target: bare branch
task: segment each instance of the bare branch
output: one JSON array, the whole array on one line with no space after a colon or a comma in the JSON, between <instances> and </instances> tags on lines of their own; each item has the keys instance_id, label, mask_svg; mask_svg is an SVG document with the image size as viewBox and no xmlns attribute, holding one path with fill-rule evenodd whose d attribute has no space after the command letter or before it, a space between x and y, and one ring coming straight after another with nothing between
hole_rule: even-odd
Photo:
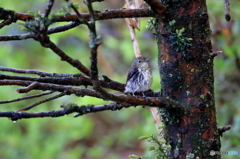
<instances>
[{"instance_id":1,"label":"bare branch","mask_svg":"<svg viewBox=\"0 0 240 159\"><path fill-rule=\"evenodd\" d=\"M0 41L8 41L19 40L23 40L31 38L36 38L36 35L33 33L29 33L27 34L13 35L4 36L0 36Z\"/></svg>"},{"instance_id":2,"label":"bare branch","mask_svg":"<svg viewBox=\"0 0 240 159\"><path fill-rule=\"evenodd\" d=\"M212 52L209 54L213 57L218 56L216 55L222 54L222 51L215 51L217 52Z\"/></svg>"},{"instance_id":3,"label":"bare branch","mask_svg":"<svg viewBox=\"0 0 240 159\"><path fill-rule=\"evenodd\" d=\"M35 77L17 76L12 75L8 75L0 74L0 79L9 80L14 80L33 81L45 83L48 83L64 85L79 86L81 85L86 86L92 86L92 83L89 77L79 74L73 75L75 74L63 74L51 73L47 73L50 75L52 74L52 77L39 77L41 78ZM103 75L104 79L100 81L101 86L106 88L116 90L122 92L124 91L125 84L120 83L116 81L114 81ZM157 93L151 92L147 93L150 94L155 94ZM156 95L152 95L150 96L154 96Z\"/></svg>"},{"instance_id":4,"label":"bare branch","mask_svg":"<svg viewBox=\"0 0 240 159\"><path fill-rule=\"evenodd\" d=\"M100 44L99 40L100 40L98 36L97 38L97 35L95 23L95 17L94 12L92 6L92 4L88 1L90 0L86 0L86 4L88 7L91 17L91 21L89 29L90 31L90 35L91 39L90 39L91 57L91 64L90 68L91 72L90 71L90 76L93 86L94 90L96 90L101 96L104 100L111 100L113 99L108 97L112 96L113 97L114 95L109 93L102 88L99 81L97 63L97 49Z\"/></svg>"},{"instance_id":5,"label":"bare branch","mask_svg":"<svg viewBox=\"0 0 240 159\"><path fill-rule=\"evenodd\" d=\"M45 16L45 18L48 17L51 11L52 7L54 3L54 0L48 0L47 5L45 12L44 18Z\"/></svg>"},{"instance_id":6,"label":"bare branch","mask_svg":"<svg viewBox=\"0 0 240 159\"><path fill-rule=\"evenodd\" d=\"M26 34L14 35L4 36L0 36L0 41L6 41L19 40L23 40L27 39L32 38L36 39L37 38L36 34L32 33L28 33ZM52 28L47 31L47 33L48 35L61 32L71 29L81 24L83 24L77 21L75 22L73 22L65 25Z\"/></svg>"},{"instance_id":7,"label":"bare branch","mask_svg":"<svg viewBox=\"0 0 240 159\"><path fill-rule=\"evenodd\" d=\"M75 7L71 1L67 0L65 0L68 4L68 6L72 8L76 14L78 18L79 21L84 24L88 26L89 28L89 25L87 21L87 19L86 21L78 11L76 7Z\"/></svg>"},{"instance_id":8,"label":"bare branch","mask_svg":"<svg viewBox=\"0 0 240 159\"><path fill-rule=\"evenodd\" d=\"M62 61L66 61L74 67L76 68L80 71L84 73L85 75L89 76L90 74L90 73L89 69L84 66L79 60L75 59L74 59L69 56L57 46L49 39L48 40L44 42L47 42L43 44L43 46L49 48L59 56L60 56Z\"/></svg>"},{"instance_id":9,"label":"bare branch","mask_svg":"<svg viewBox=\"0 0 240 159\"><path fill-rule=\"evenodd\" d=\"M230 13L230 9L229 4L230 6L229 0L224 0L225 12L225 19L228 21L230 21L231 18Z\"/></svg>"},{"instance_id":10,"label":"bare branch","mask_svg":"<svg viewBox=\"0 0 240 159\"><path fill-rule=\"evenodd\" d=\"M6 83L8 80L10 84L13 80L24 81L30 82L30 81L34 82L49 83L62 85L81 86L79 85L88 86L92 86L92 83L90 78L86 76L79 74L73 75L75 74L62 74L50 73L48 74L53 74L53 77L30 77L20 76L8 75L0 74L0 78L1 80L5 80ZM103 80L100 80L100 83L102 87L123 92L125 88L125 84L120 83L116 81L114 81L108 78L107 76L103 75ZM149 90L150 91L146 91L145 94L150 97L159 97L160 95L160 93ZM28 86L28 84L24 85L18 84L16 85L27 86Z\"/></svg>"},{"instance_id":11,"label":"bare branch","mask_svg":"<svg viewBox=\"0 0 240 159\"><path fill-rule=\"evenodd\" d=\"M109 103L111 104L101 105L96 106L92 105L84 106L78 106L83 110L74 115L74 117L76 117L84 115L89 113L102 112L100 111L113 110L111 111L121 110L123 108L127 108L133 106L130 104L123 104L113 103ZM61 107L66 108L69 106L67 105L61 105Z\"/></svg>"},{"instance_id":12,"label":"bare branch","mask_svg":"<svg viewBox=\"0 0 240 159\"><path fill-rule=\"evenodd\" d=\"M159 18L164 17L164 14L156 15L158 14L153 13L151 9L147 8L142 8L140 9L123 9L107 10L99 12L95 12L95 17L97 21L102 20L114 19L119 18L125 18L142 17L155 17ZM67 16L58 18L56 21L60 22L65 21L77 21L78 19L76 15L77 14L72 14ZM88 21L90 20L90 14L88 13L81 13L82 17Z\"/></svg>"},{"instance_id":13,"label":"bare branch","mask_svg":"<svg viewBox=\"0 0 240 159\"><path fill-rule=\"evenodd\" d=\"M52 91L48 92L43 93L30 96L19 98L11 100L5 101L0 101L0 104L3 104L15 102L28 99L39 97L46 95L48 95L54 92Z\"/></svg>"},{"instance_id":14,"label":"bare branch","mask_svg":"<svg viewBox=\"0 0 240 159\"><path fill-rule=\"evenodd\" d=\"M62 92L66 92L68 94L74 94L78 96L83 96L85 95L100 98L100 95L95 91L90 89L86 89L78 87L70 86L65 86L61 85L53 84L46 83L36 82L34 90L41 90L45 91L48 90ZM14 80L0 80L0 85L11 85L28 86L30 85L34 82L30 81Z\"/></svg>"},{"instance_id":15,"label":"bare branch","mask_svg":"<svg viewBox=\"0 0 240 159\"><path fill-rule=\"evenodd\" d=\"M97 21L102 20L114 19L121 18L125 18L142 17L154 17L159 18L164 17L164 14L156 15L158 14L153 13L151 9L147 8L142 8L140 9L123 9L107 10L99 12L95 12L95 17ZM56 20L57 22L68 21L77 21L78 19L78 18L75 13L64 17L61 17ZM88 21L90 20L90 14L88 13L81 13L82 17Z\"/></svg>"},{"instance_id":16,"label":"bare branch","mask_svg":"<svg viewBox=\"0 0 240 159\"><path fill-rule=\"evenodd\" d=\"M229 125L222 127L218 127L218 131L220 136L222 136L223 133L231 129L231 125Z\"/></svg>"},{"instance_id":17,"label":"bare branch","mask_svg":"<svg viewBox=\"0 0 240 159\"><path fill-rule=\"evenodd\" d=\"M183 107L181 104L173 100L164 98L165 97L139 97L127 96L122 94L110 93L107 92L107 95L105 94L108 99L116 102L123 103L128 103L132 105L147 105L151 106L164 107L163 105L168 105L174 108L180 107L179 108ZM37 82L37 84L35 84L35 90L42 90L44 91L49 90L53 91L64 92L69 95L72 94L83 97L84 96L90 96L103 99L102 94L99 93L94 90L77 87L71 86L66 86L54 84L44 83ZM0 80L0 85L13 85L28 86L34 82L30 81L12 80L11 80Z\"/></svg>"},{"instance_id":18,"label":"bare branch","mask_svg":"<svg viewBox=\"0 0 240 159\"><path fill-rule=\"evenodd\" d=\"M158 14L162 14L166 9L166 6L162 4L162 3L157 0L144 0L151 8L154 12Z\"/></svg>"},{"instance_id":19,"label":"bare branch","mask_svg":"<svg viewBox=\"0 0 240 159\"><path fill-rule=\"evenodd\" d=\"M95 16L96 20L103 20L120 18L124 18L141 17L153 17L160 18L164 17L164 14L160 14L158 15L153 13L151 9L147 8L143 8L139 9L123 9L107 10L99 12L95 12ZM0 7L0 19L7 20L5 19L9 19L9 17L5 15L14 15L14 19L24 21L33 19L34 17L32 14L20 13L15 12L7 10L4 9ZM73 14L57 18L54 22L62 22L77 21L79 20L77 15L76 14ZM81 13L81 15L85 20L89 21L90 19L90 14L88 13ZM8 14L3 14L3 13L7 13Z\"/></svg>"},{"instance_id":20,"label":"bare branch","mask_svg":"<svg viewBox=\"0 0 240 159\"><path fill-rule=\"evenodd\" d=\"M91 0L91 3L97 2L101 2L105 0ZM87 0L83 0L85 1Z\"/></svg>"},{"instance_id":21,"label":"bare branch","mask_svg":"<svg viewBox=\"0 0 240 159\"><path fill-rule=\"evenodd\" d=\"M21 88L17 89L17 92L20 93L27 93L32 90L38 86L38 83L36 82L31 83L30 85L25 88Z\"/></svg>"},{"instance_id":22,"label":"bare branch","mask_svg":"<svg viewBox=\"0 0 240 159\"><path fill-rule=\"evenodd\" d=\"M0 66L0 71L4 71L9 72L18 73L31 74L35 74L41 76L49 76L51 77L57 75L57 74L45 72L37 70L29 69L19 69L7 67ZM63 75L62 73L61 76Z\"/></svg>"},{"instance_id":23,"label":"bare branch","mask_svg":"<svg viewBox=\"0 0 240 159\"><path fill-rule=\"evenodd\" d=\"M4 20L4 21L0 23L0 29L7 25L11 24L13 21L12 19L6 19L8 20Z\"/></svg>"},{"instance_id":24,"label":"bare branch","mask_svg":"<svg viewBox=\"0 0 240 159\"><path fill-rule=\"evenodd\" d=\"M102 20L118 18L122 18L141 17L161 17L164 15L154 15L151 11L150 9L120 9L116 10L109 10L95 13L95 16L96 20ZM75 14L57 18L56 21L52 21L55 22L74 21L76 21L69 24L49 29L47 32L48 35L51 34L60 32L68 30L73 28L81 24L83 24L82 23L78 21L78 16ZM1 12L6 12L9 14L14 15L15 20L21 20L25 21L28 20L33 19L34 16L30 14L20 13L14 13L13 11L9 11L4 9L0 7L0 14L0 19L7 19ZM32 38L37 38L36 34L32 33L27 33L29 34L14 35L4 36L0 36L0 41L20 40L22 40ZM86 20L90 20L90 14L88 13L82 13L81 16Z\"/></svg>"},{"instance_id":25,"label":"bare branch","mask_svg":"<svg viewBox=\"0 0 240 159\"><path fill-rule=\"evenodd\" d=\"M11 111L7 112L0 112L0 117L7 117L11 119L12 121L16 121L20 119L34 118L53 117L58 117L66 115L73 113L79 113L75 115L75 117L86 114L100 111L111 110L113 111L123 109L121 108L127 107L125 108L132 106L128 104L112 104L96 106L92 105L78 106L75 104L69 104L67 105L62 105L62 106L64 109L63 110L51 111L35 113L21 112L15 112Z\"/></svg>"},{"instance_id":26,"label":"bare branch","mask_svg":"<svg viewBox=\"0 0 240 159\"><path fill-rule=\"evenodd\" d=\"M73 28L80 25L81 24L83 24L81 22L77 21L73 22L72 22L68 24L61 26L57 26L59 27L52 28L48 30L48 34L50 35L50 34L62 32Z\"/></svg>"},{"instance_id":27,"label":"bare branch","mask_svg":"<svg viewBox=\"0 0 240 159\"><path fill-rule=\"evenodd\" d=\"M35 113L19 112L10 111L6 112L0 112L0 117L5 117L9 118L13 121L16 122L17 120L25 118L26 119L31 118L35 118L52 117L58 117L66 115L77 111L73 110L69 110L65 109L63 110L54 111L50 111Z\"/></svg>"},{"instance_id":28,"label":"bare branch","mask_svg":"<svg viewBox=\"0 0 240 159\"><path fill-rule=\"evenodd\" d=\"M27 107L23 108L17 111L19 112L28 110L39 105L43 103L45 103L49 101L53 100L57 98L59 98L67 94L63 92L64 93L61 93L57 95L44 99L33 104Z\"/></svg>"},{"instance_id":29,"label":"bare branch","mask_svg":"<svg viewBox=\"0 0 240 159\"><path fill-rule=\"evenodd\" d=\"M139 106L143 106L140 104L141 105L122 104L113 103L109 104L96 106L92 105L87 105L79 106L75 104L71 103L72 104L62 105L63 109L64 108L63 110L51 111L35 113L19 112L7 111L9 112L0 112L0 117L7 117L11 119L12 121L16 121L20 119L27 118L37 118L42 117L40 118L47 117L58 117L70 114L75 112L77 113L74 117L80 116L85 114L97 112L102 111L111 110L113 111L120 110L123 108L134 107ZM173 106L174 105L169 104L169 100L165 98L161 98L164 99L160 105L157 107L167 107L169 108Z\"/></svg>"}]
</instances>

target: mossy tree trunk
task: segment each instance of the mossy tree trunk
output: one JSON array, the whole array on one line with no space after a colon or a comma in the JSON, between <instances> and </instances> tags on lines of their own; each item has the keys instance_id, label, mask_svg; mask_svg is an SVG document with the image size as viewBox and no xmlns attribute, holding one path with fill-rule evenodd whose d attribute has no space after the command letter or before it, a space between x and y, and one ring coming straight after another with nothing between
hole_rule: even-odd
<instances>
[{"instance_id":1,"label":"mossy tree trunk","mask_svg":"<svg viewBox=\"0 0 240 159\"><path fill-rule=\"evenodd\" d=\"M217 129L215 103L214 98L214 91L213 60L213 56L211 56L212 48L210 36L211 36L211 32L209 24L207 9L205 0L188 0L184 1L180 0L173 2L169 1L164 3L171 9L168 16L163 19L157 19L157 35L159 51L159 68L161 76L162 95L167 98L171 98L182 104L184 108L180 110L172 109L161 109L161 117L166 126L165 131L166 142L171 145L170 158L186 159L187 157L192 158L220 158L220 156L210 156L210 150L219 151L220 149L220 137Z\"/></svg>"}]
</instances>

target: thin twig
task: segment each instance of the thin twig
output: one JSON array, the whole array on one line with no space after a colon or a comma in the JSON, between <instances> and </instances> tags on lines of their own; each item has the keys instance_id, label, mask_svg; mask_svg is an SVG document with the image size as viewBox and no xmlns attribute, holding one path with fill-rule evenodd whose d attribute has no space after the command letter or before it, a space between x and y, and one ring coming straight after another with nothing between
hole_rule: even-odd
<instances>
[{"instance_id":1,"label":"thin twig","mask_svg":"<svg viewBox=\"0 0 240 159\"><path fill-rule=\"evenodd\" d=\"M136 33L134 28L127 23L127 25L129 29L132 43L133 43L133 45L135 57L137 57L141 56L141 53L139 45L137 39Z\"/></svg>"},{"instance_id":2,"label":"thin twig","mask_svg":"<svg viewBox=\"0 0 240 159\"><path fill-rule=\"evenodd\" d=\"M17 89L17 92L20 93L27 93L32 90L38 86L38 82L34 82L32 83L28 86L25 88L21 88Z\"/></svg>"},{"instance_id":3,"label":"thin twig","mask_svg":"<svg viewBox=\"0 0 240 159\"><path fill-rule=\"evenodd\" d=\"M74 112L75 112L75 110L71 110L63 109L65 110L52 111L40 112L36 113L20 112L10 111L4 112L0 112L0 117L5 117L9 118L14 122L15 122L20 119L36 118L51 117L58 117L70 114Z\"/></svg>"},{"instance_id":4,"label":"thin twig","mask_svg":"<svg viewBox=\"0 0 240 159\"><path fill-rule=\"evenodd\" d=\"M59 98L67 94L64 92L63 92L59 94L45 99L39 101L31 105L26 107L19 110L17 111L19 112L26 111L32 109L32 108L37 106L43 103L45 103L49 101L53 100L57 98Z\"/></svg>"},{"instance_id":5,"label":"thin twig","mask_svg":"<svg viewBox=\"0 0 240 159\"><path fill-rule=\"evenodd\" d=\"M7 25L11 24L13 21L12 19L6 19L8 20L4 20L4 21L0 23L0 29Z\"/></svg>"},{"instance_id":6,"label":"thin twig","mask_svg":"<svg viewBox=\"0 0 240 159\"><path fill-rule=\"evenodd\" d=\"M0 36L0 41L8 41L19 40L23 40L31 38L37 38L36 34L32 33L28 33L26 34L14 35L4 36ZM58 33L69 30L70 29L74 28L79 25L83 23L81 23L77 21L76 22L72 22L68 24L61 26L55 27L48 30L47 33L48 35L56 33Z\"/></svg>"},{"instance_id":7,"label":"thin twig","mask_svg":"<svg viewBox=\"0 0 240 159\"><path fill-rule=\"evenodd\" d=\"M220 135L221 137L223 133L231 129L231 125L226 125L228 126L218 127L219 136Z\"/></svg>"},{"instance_id":8,"label":"thin twig","mask_svg":"<svg viewBox=\"0 0 240 159\"><path fill-rule=\"evenodd\" d=\"M0 41L10 41L19 40L23 40L31 38L36 38L36 35L33 33L28 33L26 34L14 35L0 36Z\"/></svg>"},{"instance_id":9,"label":"thin twig","mask_svg":"<svg viewBox=\"0 0 240 159\"><path fill-rule=\"evenodd\" d=\"M97 2L101 2L105 0L91 0L91 3ZM85 2L87 0L84 0L84 4Z\"/></svg>"},{"instance_id":10,"label":"thin twig","mask_svg":"<svg viewBox=\"0 0 240 159\"><path fill-rule=\"evenodd\" d=\"M61 92L66 92L67 90L67 94L76 94L78 96L83 96L85 95L100 98L100 95L95 91L90 89L86 89L78 87L72 86L67 86L55 84L45 83L37 82L35 85L34 91L35 90L41 90L45 91L47 90ZM26 87L32 84L32 83L36 83L36 82L29 81L15 80L0 80L0 85L13 85L24 86Z\"/></svg>"},{"instance_id":11,"label":"thin twig","mask_svg":"<svg viewBox=\"0 0 240 159\"><path fill-rule=\"evenodd\" d=\"M49 48L54 52L60 57L61 57L61 60L66 61L74 67L76 68L83 73L88 76L90 75L90 73L89 69L84 66L79 60L75 59L74 59L69 56L56 45L49 39L49 41L45 47L48 47Z\"/></svg>"},{"instance_id":12,"label":"thin twig","mask_svg":"<svg viewBox=\"0 0 240 159\"><path fill-rule=\"evenodd\" d=\"M69 30L76 27L77 25L78 27L81 23L82 25L82 23L78 21L73 21L75 22L72 22L68 24L61 26L55 27L48 30L48 34L51 35L49 34L57 33Z\"/></svg>"},{"instance_id":13,"label":"thin twig","mask_svg":"<svg viewBox=\"0 0 240 159\"><path fill-rule=\"evenodd\" d=\"M46 19L49 15L53 6L54 2L54 0L48 0L47 5L45 12L44 18L45 17Z\"/></svg>"},{"instance_id":14,"label":"thin twig","mask_svg":"<svg viewBox=\"0 0 240 159\"><path fill-rule=\"evenodd\" d=\"M79 106L80 109L82 109L82 111L80 111L76 114L73 116L76 117L81 116L89 113L102 112L100 111L113 110L111 111L121 110L123 108L127 108L133 106L130 104L123 104L115 103L112 103L104 105L93 106L95 105L85 106ZM67 107L67 105L63 105L60 107Z\"/></svg>"},{"instance_id":15,"label":"thin twig","mask_svg":"<svg viewBox=\"0 0 240 159\"><path fill-rule=\"evenodd\" d=\"M55 91L49 91L51 92L47 92L34 95L30 96L28 96L20 98L10 100L4 101L0 101L0 104L3 104L15 102L28 99L39 97L46 95L48 95L54 92Z\"/></svg>"},{"instance_id":16,"label":"thin twig","mask_svg":"<svg viewBox=\"0 0 240 159\"><path fill-rule=\"evenodd\" d=\"M109 98L111 95L101 87L98 76L97 58L97 49L100 44L99 40L97 36L96 28L95 23L95 17L94 12L92 6L92 5L89 0L86 0L86 4L88 7L91 17L91 21L89 29L90 31L90 35L91 39L90 39L91 57L91 63L90 70L91 70L90 74L90 78L91 78L94 90L95 90L100 94L103 99L107 100L111 100L111 98ZM113 93L112 95L114 96Z\"/></svg>"},{"instance_id":17,"label":"thin twig","mask_svg":"<svg viewBox=\"0 0 240 159\"><path fill-rule=\"evenodd\" d=\"M0 66L0 71L4 71L9 72L18 73L31 74L35 74L41 76L48 76L52 77L56 75L57 75L59 74L45 72L43 71L36 70L30 69L19 69L7 67ZM65 76L65 74L61 74L62 77L62 75Z\"/></svg>"},{"instance_id":18,"label":"thin twig","mask_svg":"<svg viewBox=\"0 0 240 159\"><path fill-rule=\"evenodd\" d=\"M88 8L90 15L90 19L91 23L95 25L95 19L96 19L94 11L92 5L91 0L85 0L85 4L89 7ZM95 29L94 33L95 31L96 33L96 30L94 26L92 29L93 31Z\"/></svg>"},{"instance_id":19,"label":"thin twig","mask_svg":"<svg viewBox=\"0 0 240 159\"><path fill-rule=\"evenodd\" d=\"M230 21L231 18L230 13L230 9L229 4L230 6L229 0L224 0L225 12L225 19L228 21Z\"/></svg>"},{"instance_id":20,"label":"thin twig","mask_svg":"<svg viewBox=\"0 0 240 159\"><path fill-rule=\"evenodd\" d=\"M68 4L68 6L72 8L76 14L78 18L79 21L84 24L88 26L89 28L89 24L88 23L82 16L78 11L77 9L70 0L65 0Z\"/></svg>"},{"instance_id":21,"label":"thin twig","mask_svg":"<svg viewBox=\"0 0 240 159\"><path fill-rule=\"evenodd\" d=\"M222 54L222 51L215 51L217 52L212 52L209 54L213 57L218 56L216 55Z\"/></svg>"}]
</instances>

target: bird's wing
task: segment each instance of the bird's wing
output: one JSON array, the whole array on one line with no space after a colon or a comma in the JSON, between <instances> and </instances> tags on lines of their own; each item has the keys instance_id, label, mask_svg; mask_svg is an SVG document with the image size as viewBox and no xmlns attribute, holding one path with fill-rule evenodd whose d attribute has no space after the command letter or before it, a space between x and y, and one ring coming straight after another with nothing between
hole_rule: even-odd
<instances>
[{"instance_id":1,"label":"bird's wing","mask_svg":"<svg viewBox=\"0 0 240 159\"><path fill-rule=\"evenodd\" d=\"M134 68L129 69L128 72L127 78L126 82L127 82L132 78L135 76L137 76L138 72L139 73L138 69L133 67Z\"/></svg>"}]
</instances>

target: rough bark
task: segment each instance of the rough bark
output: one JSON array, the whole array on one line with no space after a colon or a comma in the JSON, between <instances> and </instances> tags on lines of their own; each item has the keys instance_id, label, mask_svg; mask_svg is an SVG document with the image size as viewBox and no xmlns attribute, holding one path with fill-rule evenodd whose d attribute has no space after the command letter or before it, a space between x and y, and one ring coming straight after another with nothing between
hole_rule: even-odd
<instances>
[{"instance_id":1,"label":"rough bark","mask_svg":"<svg viewBox=\"0 0 240 159\"><path fill-rule=\"evenodd\" d=\"M211 56L212 48L210 38L211 31L209 24L206 4L206 0L188 0L186 1L166 2L169 7L173 11L166 18L157 20L157 36L159 51L159 68L161 76L162 96L173 99L179 102L185 106L184 110L168 109L161 109L161 117L166 126L165 129L165 138L167 143L171 145L170 158L183 159L188 157L193 158L220 158L220 156L210 156L210 150L219 151L220 149L220 141L219 134L217 130L214 95L213 57ZM175 43L174 35L176 35L176 30L180 30L185 28L184 34L185 35L179 38L193 38L184 42L192 44L184 47L182 43L179 45Z\"/></svg>"}]
</instances>

